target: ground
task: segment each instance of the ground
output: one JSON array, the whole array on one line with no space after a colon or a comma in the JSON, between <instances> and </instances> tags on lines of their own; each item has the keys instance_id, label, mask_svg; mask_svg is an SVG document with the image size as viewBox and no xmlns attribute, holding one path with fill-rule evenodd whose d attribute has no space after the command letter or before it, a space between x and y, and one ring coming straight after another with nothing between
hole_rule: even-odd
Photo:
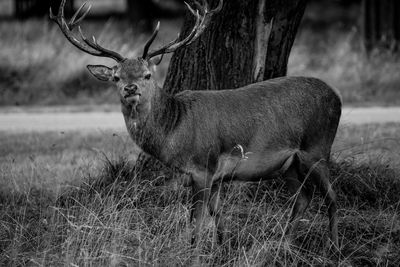
<instances>
[{"instance_id":1,"label":"ground","mask_svg":"<svg viewBox=\"0 0 400 267\"><path fill-rule=\"evenodd\" d=\"M224 215L227 220L227 243L220 247L211 247L212 233L211 224L207 224L200 247L193 251L189 244L188 233L190 229L188 207L189 193L187 189L175 184L144 180L137 177L133 167L138 151L124 131L19 133L2 132L0 136L0 207L0 237L1 265L58 265L87 266L168 265L188 265L200 252L202 264L245 266L264 265L313 265L330 264L398 266L400 262L399 176L398 163L400 159L400 123L356 126L346 125L339 130L333 150L332 180L339 197L339 218L340 254L330 251L326 245L327 235L327 217L320 197L315 199L301 224L297 238L291 246L287 245L282 234L292 202L282 184L279 180L258 185L238 184L228 185L228 191L224 198Z\"/></svg>"}]
</instances>

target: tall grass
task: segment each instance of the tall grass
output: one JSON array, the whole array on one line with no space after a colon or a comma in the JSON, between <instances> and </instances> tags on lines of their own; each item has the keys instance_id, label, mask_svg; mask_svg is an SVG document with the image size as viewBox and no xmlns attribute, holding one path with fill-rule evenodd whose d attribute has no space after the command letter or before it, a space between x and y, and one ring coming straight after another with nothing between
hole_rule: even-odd
<instances>
[{"instance_id":1,"label":"tall grass","mask_svg":"<svg viewBox=\"0 0 400 267\"><path fill-rule=\"evenodd\" d=\"M226 243L221 246L212 246L214 228L210 217L206 221L199 247L191 248L189 235L191 230L189 210L190 202L190 190L172 181L163 182L163 177L149 178L134 168L134 162L137 152L126 134L107 132L99 134L85 133L3 134L0 139L0 226L0 265L22 265L121 266L155 265L160 266L186 266L193 264L224 266L313 266L317 265L396 266L400 263L400 239L399 196L400 184L397 154L399 143L390 143L393 153L384 158L371 157L384 144L391 141L384 138L391 132L393 139L398 139L398 125L392 124L383 126L370 126L362 128L347 127L339 132L331 169L331 180L338 195L340 252L329 250L326 208L321 197L317 192L300 226L296 239L291 243L286 242L283 233L293 201L280 180L270 181L258 184L227 184L223 204L223 212L226 223ZM357 155L363 153L363 157L355 157L350 153L342 154L341 150L346 140L349 147L354 147ZM360 138L368 139L370 134L377 145L368 145L364 150L357 147L366 145Z\"/></svg>"},{"instance_id":2,"label":"tall grass","mask_svg":"<svg viewBox=\"0 0 400 267\"><path fill-rule=\"evenodd\" d=\"M369 53L366 52L362 43L362 37L360 32L355 27L350 31L345 31L333 27L327 31L315 32L305 28L298 36L292 51L289 64L289 75L304 75L317 77L338 88L346 104L368 104L391 105L400 103L399 97L400 79L400 57L398 53L378 48Z\"/></svg>"},{"instance_id":3,"label":"tall grass","mask_svg":"<svg viewBox=\"0 0 400 267\"><path fill-rule=\"evenodd\" d=\"M354 174L369 167L363 166L354 169L345 163L334 165L331 170L339 196L340 253L334 254L326 244L327 220L321 199L314 200L299 229L296 240L291 244L287 243L283 235L292 202L280 181L259 185L227 185L228 189L224 199L223 211L226 222L226 244L213 248L213 229L211 221L207 221L198 247L191 248L189 242L190 223L188 210L190 195L188 190L180 186L156 186L150 181L136 178L134 167L124 161L108 162L101 176L115 175L114 183L104 186L86 177L84 185L66 192L56 200L45 191L32 189L23 194L2 194L2 226L1 235L2 265L21 264L91 266L134 266L138 265L183 266L198 262L204 265L231 266L255 266L334 265L339 264L396 266L400 261L400 226L398 193L391 188L400 188L400 181L392 170L379 167L367 172L379 187L374 202L365 201L365 186L352 191L347 190L359 182L357 176L345 175L349 172ZM110 173L109 169L119 169L119 173ZM378 192L392 192L382 195Z\"/></svg>"}]
</instances>

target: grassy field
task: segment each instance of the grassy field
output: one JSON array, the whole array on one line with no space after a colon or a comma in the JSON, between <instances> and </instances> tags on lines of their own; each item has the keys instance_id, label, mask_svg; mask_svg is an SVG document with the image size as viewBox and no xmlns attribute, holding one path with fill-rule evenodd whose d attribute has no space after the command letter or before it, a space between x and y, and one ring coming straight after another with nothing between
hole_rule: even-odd
<instances>
[{"instance_id":1,"label":"grassy field","mask_svg":"<svg viewBox=\"0 0 400 267\"><path fill-rule=\"evenodd\" d=\"M399 96L400 82L400 56L389 51L377 50L368 55L365 52L361 42L360 32L355 28L351 31L347 32L332 30L316 34L308 29L303 30L298 36L290 57L288 67L289 75L301 75L317 77L325 81L329 84L337 88L341 92L345 104L350 105L396 105L400 104Z\"/></svg>"},{"instance_id":2,"label":"grassy field","mask_svg":"<svg viewBox=\"0 0 400 267\"><path fill-rule=\"evenodd\" d=\"M325 244L327 239L327 217L320 196L313 200L310 208L300 226L297 238L290 246L283 237L283 232L292 203L281 181L277 180L260 184L230 184L224 198L224 215L226 219L227 243L220 247L212 247L212 224L207 222L199 248L190 248L188 234L190 230L188 206L190 198L189 190L173 183L161 184L162 177L149 180L139 177L133 166L138 150L124 133L103 132L99 133L58 133L54 132L22 134L1 133L0 141L0 265L59 266L134 266L145 265L174 266L188 266L199 254L201 264L223 266L282 266L307 265L376 266L398 266L400 262L400 220L399 216L400 184L398 164L400 160L400 124L383 125L347 126L341 128L334 146L333 161L331 168L332 180L339 197L339 219L340 253L332 253Z\"/></svg>"}]
</instances>

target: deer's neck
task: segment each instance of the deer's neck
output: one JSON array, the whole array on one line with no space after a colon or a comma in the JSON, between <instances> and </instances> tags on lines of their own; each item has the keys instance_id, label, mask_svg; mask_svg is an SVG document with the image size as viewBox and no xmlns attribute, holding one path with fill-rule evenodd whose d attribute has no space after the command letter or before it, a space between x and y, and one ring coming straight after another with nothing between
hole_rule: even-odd
<instances>
[{"instance_id":1,"label":"deer's neck","mask_svg":"<svg viewBox=\"0 0 400 267\"><path fill-rule=\"evenodd\" d=\"M147 153L159 158L161 151L164 147L168 136L172 135L181 122L187 111L187 105L181 100L175 96L167 93L160 89L153 97L151 101L149 110L145 111L137 107L125 107L125 109L129 110L129 117L123 110L126 124L131 136L137 144L142 149Z\"/></svg>"}]
</instances>

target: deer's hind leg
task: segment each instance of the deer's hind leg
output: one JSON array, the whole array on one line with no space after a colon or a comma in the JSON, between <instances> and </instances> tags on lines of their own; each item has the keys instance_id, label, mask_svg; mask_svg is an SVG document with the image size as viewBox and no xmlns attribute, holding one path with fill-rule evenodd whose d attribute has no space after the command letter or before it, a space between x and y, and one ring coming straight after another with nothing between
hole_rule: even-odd
<instances>
[{"instance_id":1,"label":"deer's hind leg","mask_svg":"<svg viewBox=\"0 0 400 267\"><path fill-rule=\"evenodd\" d=\"M302 173L308 176L309 175L312 181L317 187L320 191L324 199L325 204L328 209L329 222L330 234L330 238L334 245L338 248L338 229L337 206L336 193L335 193L329 180L330 176L329 171L328 164L327 160L323 159L315 160L308 152L303 152L300 156L300 168Z\"/></svg>"},{"instance_id":2,"label":"deer's hind leg","mask_svg":"<svg viewBox=\"0 0 400 267\"><path fill-rule=\"evenodd\" d=\"M286 184L288 190L295 198L295 202L292 208L290 216L289 223L286 228L285 234L289 239L293 238L296 232L299 222L308 206L311 200L311 192L305 186L304 181L305 177L300 174L299 170L299 166L300 162L296 153L291 160L291 164L288 168L283 175L284 180Z\"/></svg>"}]
</instances>

